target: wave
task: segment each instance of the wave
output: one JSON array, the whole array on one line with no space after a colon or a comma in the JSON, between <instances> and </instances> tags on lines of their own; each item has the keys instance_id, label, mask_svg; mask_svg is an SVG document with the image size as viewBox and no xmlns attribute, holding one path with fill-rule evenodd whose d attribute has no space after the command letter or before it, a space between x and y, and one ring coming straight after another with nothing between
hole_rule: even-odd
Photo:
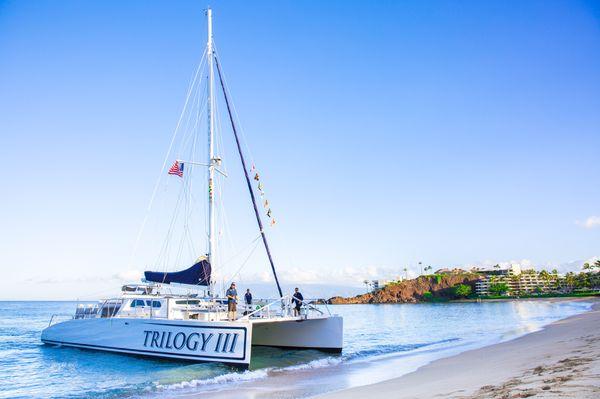
<instances>
[{"instance_id":1,"label":"wave","mask_svg":"<svg viewBox=\"0 0 600 399\"><path fill-rule=\"evenodd\" d=\"M169 384L162 384L155 381L155 388L161 390L183 389L214 385L238 383L267 378L268 376L292 371L309 370L335 366L347 361L368 360L373 357L390 354L396 354L430 346L452 342L461 340L458 338L452 338L433 342L410 345L385 345L375 349L361 351L344 356L333 357L333 356L317 359L304 363L282 367L273 367L254 370L249 370L242 372L234 372L203 379L196 379Z\"/></svg>"},{"instance_id":2,"label":"wave","mask_svg":"<svg viewBox=\"0 0 600 399\"><path fill-rule=\"evenodd\" d=\"M302 370L315 369L326 367L334 366L339 364L344 360L339 357L325 357L327 358L317 359L306 363L284 367L280 368L272 369L273 372L281 372Z\"/></svg>"},{"instance_id":3,"label":"wave","mask_svg":"<svg viewBox=\"0 0 600 399\"><path fill-rule=\"evenodd\" d=\"M455 337L447 339L429 342L404 345L394 345L390 344L386 345L381 345L375 348L358 351L344 356L344 360L349 361L355 361L364 359L364 360L383 355L392 355L404 353L420 349L444 344L453 342L457 342L461 340L460 338Z\"/></svg>"},{"instance_id":4,"label":"wave","mask_svg":"<svg viewBox=\"0 0 600 399\"><path fill-rule=\"evenodd\" d=\"M232 383L243 382L260 379L267 377L270 369L260 369L258 370L228 373L205 379L196 379L188 381L184 381L177 383L163 385L159 383L155 383L155 388L162 390L191 388L216 384Z\"/></svg>"}]
</instances>

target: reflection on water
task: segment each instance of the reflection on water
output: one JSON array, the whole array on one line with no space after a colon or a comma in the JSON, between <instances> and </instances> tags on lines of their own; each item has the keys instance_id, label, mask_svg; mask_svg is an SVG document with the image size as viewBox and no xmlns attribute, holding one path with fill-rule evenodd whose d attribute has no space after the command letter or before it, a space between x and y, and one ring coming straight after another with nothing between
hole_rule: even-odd
<instances>
[{"instance_id":1,"label":"reflection on water","mask_svg":"<svg viewBox=\"0 0 600 399\"><path fill-rule=\"evenodd\" d=\"M262 347L253 348L252 363L249 372L241 373L233 368L218 364L190 364L67 348L56 348L42 345L39 340L41 330L46 327L52 313L72 313L76 303L60 302L0 302L0 397L119 397L160 396L167 397L192 393L210 392L212 396L228 393L227 387L239 385L283 389L281 384L285 384L290 396L309 395L331 389L362 384L408 372L434 357L456 353L468 348L505 340L537 329L553 321L589 309L589 303L552 303L544 301L406 305L352 305L330 306L331 311L344 316L344 352L337 356L316 351L296 351ZM310 389L306 384L306 374L312 379Z\"/></svg>"}]
</instances>

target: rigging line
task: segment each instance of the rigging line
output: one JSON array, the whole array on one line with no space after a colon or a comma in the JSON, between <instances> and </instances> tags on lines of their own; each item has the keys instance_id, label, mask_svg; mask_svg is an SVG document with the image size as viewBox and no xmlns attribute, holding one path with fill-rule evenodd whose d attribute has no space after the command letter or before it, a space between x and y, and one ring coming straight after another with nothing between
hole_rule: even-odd
<instances>
[{"instance_id":1,"label":"rigging line","mask_svg":"<svg viewBox=\"0 0 600 399\"><path fill-rule=\"evenodd\" d=\"M227 241L229 245L229 249L233 251L235 247L233 243L232 237L229 233L229 225L225 205L225 194L226 192L224 184L216 184L216 192L219 205L217 208L219 215L219 235L227 237ZM215 101L215 115L217 146L219 155L223 160L227 160L222 131L223 131L223 126L219 109L218 101ZM221 163L221 166L223 171L227 174L227 161ZM220 252L220 256L224 255L225 251L222 245L218 249ZM218 181L223 182L224 180L223 176L218 176ZM221 242L225 241L221 238Z\"/></svg>"},{"instance_id":2,"label":"rigging line","mask_svg":"<svg viewBox=\"0 0 600 399\"><path fill-rule=\"evenodd\" d=\"M238 269L231 277L232 278L224 279L230 281L231 281L240 273L242 269L248 261L253 254L256 249L257 249L259 243L256 239L256 244L244 261Z\"/></svg>"},{"instance_id":3,"label":"rigging line","mask_svg":"<svg viewBox=\"0 0 600 399\"><path fill-rule=\"evenodd\" d=\"M193 168L188 168L188 183L189 181L187 200L184 223L184 227L191 233L188 222L191 217L193 210L193 202L192 204L193 196L193 178L194 172ZM193 163L196 159L196 151L198 139L198 128L200 119L205 109L200 107L200 96L198 96L197 103L198 111L195 116L195 120L194 124L191 129L192 135L192 145L190 157Z\"/></svg>"},{"instance_id":4,"label":"rigging line","mask_svg":"<svg viewBox=\"0 0 600 399\"><path fill-rule=\"evenodd\" d=\"M191 220L193 213L193 168L188 168L188 179L189 183L184 223L184 236L182 240L182 248L185 241L188 245L188 249L193 257L197 256L197 252L194 256L195 250L193 240L193 235L190 227L189 220ZM203 111L200 105L200 96L198 96L197 102L198 112L195 118L195 122L192 131L194 131L192 148L190 157L194 162L196 159L196 150L198 139L198 126Z\"/></svg>"},{"instance_id":5,"label":"rigging line","mask_svg":"<svg viewBox=\"0 0 600 399\"><path fill-rule=\"evenodd\" d=\"M178 196L173 213L162 248L161 249L158 256L158 262L162 258L164 258L163 271L166 267L168 259L168 254L169 242L172 235L175 222L178 216L184 190L183 186L179 192Z\"/></svg>"},{"instance_id":6,"label":"rigging line","mask_svg":"<svg viewBox=\"0 0 600 399\"><path fill-rule=\"evenodd\" d=\"M187 168L186 178L183 181L177 201L177 205L174 210L171 223L164 243L163 248L159 254L157 263L160 263L161 258L163 261L163 270L166 270L168 265L169 251L169 244L174 232L173 228L176 220L178 220L181 203L187 209L183 209L184 221L191 212L191 209L188 213L188 203L181 197L189 197L193 199L193 191L187 186L192 184L193 168ZM191 133L186 136L185 142L191 139L197 137L197 135L192 134L197 127L198 123L197 119L194 125L190 128L191 115L187 117L186 130ZM201 95L199 95L199 90L196 89L194 101L200 102ZM199 107L199 112L197 116L200 117L204 114L206 107ZM181 258L182 249L176 254L176 262L179 262ZM182 240L185 240L186 236L184 233Z\"/></svg>"},{"instance_id":7,"label":"rigging line","mask_svg":"<svg viewBox=\"0 0 600 399\"><path fill-rule=\"evenodd\" d=\"M184 202L183 209L183 219L184 226L183 230L181 234L182 236L180 240L179 239L179 244L177 252L175 259L175 264L180 264L181 260L181 256L185 242L186 230L185 232L186 216L188 210L189 204L188 200L191 182L191 178L188 178L186 185L184 182L184 195L183 204ZM192 177L189 174L188 177Z\"/></svg>"},{"instance_id":8,"label":"rigging line","mask_svg":"<svg viewBox=\"0 0 600 399\"><path fill-rule=\"evenodd\" d=\"M273 259L270 251L257 205L255 196L249 176L236 128L230 106L229 105L229 101L222 77L220 65L217 57L214 57L223 93L232 127L241 163L244 170L244 174L249 192L252 202L256 219L262 239L270 264L280 297L281 298L284 296L277 276Z\"/></svg>"},{"instance_id":9,"label":"rigging line","mask_svg":"<svg viewBox=\"0 0 600 399\"><path fill-rule=\"evenodd\" d=\"M193 140L196 135L198 114L204 112L200 106L201 92L204 87L199 84L196 87L191 104L197 108L191 108L191 109L187 116L186 120L182 129L185 132L183 138L180 143L178 150L175 154L181 155L184 151L185 148L189 148L189 142Z\"/></svg>"},{"instance_id":10,"label":"rigging line","mask_svg":"<svg viewBox=\"0 0 600 399\"><path fill-rule=\"evenodd\" d=\"M226 235L229 246L229 249L233 251L235 248L231 234L228 233L233 230L231 230L229 220L224 203L225 203L224 198L224 191L222 187L220 191L219 206L221 218L221 229L224 233Z\"/></svg>"},{"instance_id":11,"label":"rigging line","mask_svg":"<svg viewBox=\"0 0 600 399\"><path fill-rule=\"evenodd\" d=\"M222 263L222 265L224 265L230 262L234 259L240 255L245 251L253 244L260 240L261 236L260 233L259 235L251 241L243 248L235 254Z\"/></svg>"},{"instance_id":12,"label":"rigging line","mask_svg":"<svg viewBox=\"0 0 600 399\"><path fill-rule=\"evenodd\" d=\"M192 91L196 81L205 57L206 55L206 51L204 51L197 69L194 75L194 77L189 87L185 102L175 129L172 136L168 149L165 155L161 169L156 182L140 228L138 232L128 264L128 268L130 268L137 251L141 237L147 222L148 216L153 204L161 178L167 164L169 155L176 137L177 133L188 103Z\"/></svg>"},{"instance_id":13,"label":"rigging line","mask_svg":"<svg viewBox=\"0 0 600 399\"><path fill-rule=\"evenodd\" d=\"M233 101L231 101L231 105L236 120L239 127L240 133L245 149L249 156L252 165L255 165L255 159L246 139L243 126L239 117L237 110ZM223 77L222 81L228 93L229 92L229 88L226 77L223 71ZM215 55L217 59L218 53L216 45L213 40L213 48Z\"/></svg>"}]
</instances>

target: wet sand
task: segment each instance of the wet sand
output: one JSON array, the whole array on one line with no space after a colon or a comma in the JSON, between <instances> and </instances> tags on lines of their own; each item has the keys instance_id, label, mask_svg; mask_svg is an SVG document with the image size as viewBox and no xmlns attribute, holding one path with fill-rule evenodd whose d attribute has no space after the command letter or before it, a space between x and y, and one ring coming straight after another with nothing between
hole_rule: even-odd
<instances>
[{"instance_id":1,"label":"wet sand","mask_svg":"<svg viewBox=\"0 0 600 399\"><path fill-rule=\"evenodd\" d=\"M321 399L347 399L373 397L404 398L500 398L504 399L533 397L538 398L600 398L600 301L596 300L591 311L552 323L540 331L528 334L514 340L469 351L450 357L437 360L407 375L378 383L317 396Z\"/></svg>"}]
</instances>

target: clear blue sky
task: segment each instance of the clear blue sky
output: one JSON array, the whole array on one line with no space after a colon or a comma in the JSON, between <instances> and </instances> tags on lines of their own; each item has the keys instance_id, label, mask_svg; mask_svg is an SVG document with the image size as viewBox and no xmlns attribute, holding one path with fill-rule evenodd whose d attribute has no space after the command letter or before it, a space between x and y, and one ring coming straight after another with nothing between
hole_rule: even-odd
<instances>
[{"instance_id":1,"label":"clear blue sky","mask_svg":"<svg viewBox=\"0 0 600 399\"><path fill-rule=\"evenodd\" d=\"M372 275L413 267L420 260L435 267L528 259L535 264L560 263L600 256L600 209L600 2L574 1L434 1L370 2L333 1L213 2L216 41L253 155L260 167L279 221L272 243L286 279L347 283L368 268ZM0 271L14 283L1 294L6 298L72 298L90 290L119 285L117 274L127 272L130 253L191 76L205 45L205 4L199 1L1 1L0 6ZM267 269L264 260L248 266L257 273ZM293 271L306 268L308 277Z\"/></svg>"}]
</instances>

